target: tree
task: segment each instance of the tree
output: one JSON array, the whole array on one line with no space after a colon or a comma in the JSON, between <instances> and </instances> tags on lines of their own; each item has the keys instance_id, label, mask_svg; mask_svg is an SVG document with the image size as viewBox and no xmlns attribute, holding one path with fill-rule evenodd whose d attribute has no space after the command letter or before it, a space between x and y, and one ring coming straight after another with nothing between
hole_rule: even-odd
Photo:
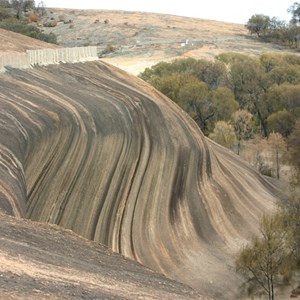
<instances>
[{"instance_id":1,"label":"tree","mask_svg":"<svg viewBox=\"0 0 300 300\"><path fill-rule=\"evenodd\" d=\"M224 63L228 67L233 63L237 62L238 61L242 61L247 58L247 55L239 53L231 52L225 52L216 56L216 59Z\"/></svg>"},{"instance_id":2,"label":"tree","mask_svg":"<svg viewBox=\"0 0 300 300\"><path fill-rule=\"evenodd\" d=\"M285 229L287 233L287 241L291 251L293 268L295 269L300 266L300 196L299 187L293 187L291 194L285 201L280 202L281 215L283 224Z\"/></svg>"},{"instance_id":3,"label":"tree","mask_svg":"<svg viewBox=\"0 0 300 300\"><path fill-rule=\"evenodd\" d=\"M186 76L184 74L176 73L171 73L170 75L162 76L163 77L155 76L151 77L150 83L157 89L163 93L165 95L174 101L178 104L179 104L179 92L182 87L186 84L187 84L191 81L192 82L197 81L197 79Z\"/></svg>"},{"instance_id":4,"label":"tree","mask_svg":"<svg viewBox=\"0 0 300 300\"><path fill-rule=\"evenodd\" d=\"M203 132L203 133L207 135L209 131L208 124L209 120L213 117L215 113L214 108L212 104L211 98L211 94L208 87L206 83L198 81L189 82L183 86L179 91L178 97L180 102L182 106L193 118L197 123Z\"/></svg>"},{"instance_id":5,"label":"tree","mask_svg":"<svg viewBox=\"0 0 300 300\"><path fill-rule=\"evenodd\" d=\"M283 137L280 133L276 133L272 132L269 136L268 139L268 143L271 149L275 162L275 168L276 178L279 179L280 177L280 172L279 174L280 168L280 161L286 152L286 147L287 149L286 143Z\"/></svg>"},{"instance_id":6,"label":"tree","mask_svg":"<svg viewBox=\"0 0 300 300\"><path fill-rule=\"evenodd\" d=\"M34 9L35 7L35 1L33 0L11 0L11 6L15 9L17 13L16 14L17 19L19 19L21 18L21 14L22 12L26 12L27 10Z\"/></svg>"},{"instance_id":7,"label":"tree","mask_svg":"<svg viewBox=\"0 0 300 300\"><path fill-rule=\"evenodd\" d=\"M270 17L265 15L259 14L255 14L249 19L245 26L248 30L249 30L250 34L257 34L258 37L265 37L269 29L270 23Z\"/></svg>"},{"instance_id":8,"label":"tree","mask_svg":"<svg viewBox=\"0 0 300 300\"><path fill-rule=\"evenodd\" d=\"M278 216L270 217L262 217L260 228L261 237L254 237L249 245L244 248L239 255L236 261L236 270L247 277L251 281L259 284L268 296L269 300L275 300L274 287L276 280L276 276L280 274L284 267L285 260L289 255L289 253L285 246L285 238L286 234L283 229L282 221Z\"/></svg>"},{"instance_id":9,"label":"tree","mask_svg":"<svg viewBox=\"0 0 300 300\"><path fill-rule=\"evenodd\" d=\"M265 69L265 72L269 72L276 67L281 66L285 64L282 55L275 53L264 53L260 55L260 62Z\"/></svg>"},{"instance_id":10,"label":"tree","mask_svg":"<svg viewBox=\"0 0 300 300\"><path fill-rule=\"evenodd\" d=\"M267 122L268 132L276 131L281 133L282 135L287 136L291 131L294 124L294 119L300 118L300 84L295 85L293 84L284 83L280 85L275 85L271 86L263 96L263 100L266 106L266 116L268 117ZM282 124L279 123L279 119L281 119Z\"/></svg>"},{"instance_id":11,"label":"tree","mask_svg":"<svg viewBox=\"0 0 300 300\"><path fill-rule=\"evenodd\" d=\"M241 108L249 111L255 116L259 119L259 120L263 135L266 136L268 135L266 122L267 114L266 106L262 98L263 94L267 91L268 83L266 79L266 75L263 68L258 59L250 57L245 56L235 60L231 63L230 76L230 80L233 92L240 105Z\"/></svg>"},{"instance_id":12,"label":"tree","mask_svg":"<svg viewBox=\"0 0 300 300\"><path fill-rule=\"evenodd\" d=\"M227 82L228 80L226 67L224 63L220 61L216 61L214 62L203 60L199 60L195 70L196 70L196 74L195 74L199 80L204 82L208 85L210 89L215 90L220 86L224 86Z\"/></svg>"},{"instance_id":13,"label":"tree","mask_svg":"<svg viewBox=\"0 0 300 300\"><path fill-rule=\"evenodd\" d=\"M0 8L9 8L10 6L10 4L8 0L0 0Z\"/></svg>"},{"instance_id":14,"label":"tree","mask_svg":"<svg viewBox=\"0 0 300 300\"><path fill-rule=\"evenodd\" d=\"M283 44L288 44L288 45L291 49L292 47L297 48L298 46L298 40L300 32L300 28L295 24L291 24L290 26L285 26L285 27L281 29L281 33L280 38Z\"/></svg>"},{"instance_id":15,"label":"tree","mask_svg":"<svg viewBox=\"0 0 300 300\"><path fill-rule=\"evenodd\" d=\"M215 125L213 132L208 136L217 143L225 147L230 148L234 145L236 138L233 126L228 123L224 121L218 121Z\"/></svg>"},{"instance_id":16,"label":"tree","mask_svg":"<svg viewBox=\"0 0 300 300\"><path fill-rule=\"evenodd\" d=\"M40 1L38 4L37 8L37 12L39 16L43 16L45 14L46 10L46 5L44 1Z\"/></svg>"},{"instance_id":17,"label":"tree","mask_svg":"<svg viewBox=\"0 0 300 300\"><path fill-rule=\"evenodd\" d=\"M300 120L298 119L295 123L294 129L288 138L287 141L289 153L288 158L289 162L294 166L300 176L300 154L299 156L300 150L300 138L299 140L300 132Z\"/></svg>"},{"instance_id":18,"label":"tree","mask_svg":"<svg viewBox=\"0 0 300 300\"><path fill-rule=\"evenodd\" d=\"M294 124L294 118L292 114L285 109L276 112L270 115L267 119L268 128L269 132L275 132L280 133L283 137L288 137L292 131Z\"/></svg>"},{"instance_id":19,"label":"tree","mask_svg":"<svg viewBox=\"0 0 300 300\"><path fill-rule=\"evenodd\" d=\"M228 121L231 119L232 115L239 107L239 103L235 100L234 95L230 89L226 87L219 87L217 90L212 92L212 102L215 112L214 118L216 122L217 121L221 120Z\"/></svg>"},{"instance_id":20,"label":"tree","mask_svg":"<svg viewBox=\"0 0 300 300\"><path fill-rule=\"evenodd\" d=\"M300 3L298 2L293 2L295 3L288 8L288 12L292 14L291 24L292 22L292 24L296 24L300 22Z\"/></svg>"},{"instance_id":21,"label":"tree","mask_svg":"<svg viewBox=\"0 0 300 300\"><path fill-rule=\"evenodd\" d=\"M240 155L241 141L244 140L251 138L253 134L253 115L249 112L246 110L237 110L233 115L233 124L237 141L238 141L237 148L237 154Z\"/></svg>"},{"instance_id":22,"label":"tree","mask_svg":"<svg viewBox=\"0 0 300 300\"><path fill-rule=\"evenodd\" d=\"M285 83L296 84L300 83L300 67L296 65L290 65L286 66L278 67L272 69L268 74L268 79L271 83L279 85Z\"/></svg>"}]
</instances>

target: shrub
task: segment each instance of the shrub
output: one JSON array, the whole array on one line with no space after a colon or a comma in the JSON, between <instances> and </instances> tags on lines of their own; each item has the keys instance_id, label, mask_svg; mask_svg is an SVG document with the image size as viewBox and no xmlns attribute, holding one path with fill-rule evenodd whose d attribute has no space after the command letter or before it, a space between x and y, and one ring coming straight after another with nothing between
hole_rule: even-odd
<instances>
[{"instance_id":1,"label":"shrub","mask_svg":"<svg viewBox=\"0 0 300 300\"><path fill-rule=\"evenodd\" d=\"M109 43L103 51L102 51L100 55L102 56L103 55L111 53L115 51L115 47L110 44Z\"/></svg>"},{"instance_id":2,"label":"shrub","mask_svg":"<svg viewBox=\"0 0 300 300\"><path fill-rule=\"evenodd\" d=\"M234 127L228 123L224 121L218 121L215 125L214 131L209 135L209 137L219 144L230 149L231 148L232 148L236 140L236 136L235 134Z\"/></svg>"},{"instance_id":3,"label":"shrub","mask_svg":"<svg viewBox=\"0 0 300 300\"><path fill-rule=\"evenodd\" d=\"M0 20L6 19L11 17L10 16L7 10L8 9L2 8L0 8Z\"/></svg>"},{"instance_id":4,"label":"shrub","mask_svg":"<svg viewBox=\"0 0 300 300\"><path fill-rule=\"evenodd\" d=\"M26 22L18 20L14 18L11 18L0 21L0 28L19 33L27 36L47 42L56 44L57 43L57 39L54 33L46 34L42 33L40 29L32 25L30 25L26 24Z\"/></svg>"},{"instance_id":5,"label":"shrub","mask_svg":"<svg viewBox=\"0 0 300 300\"><path fill-rule=\"evenodd\" d=\"M30 15L28 18L29 22L37 23L39 19L38 16L34 15Z\"/></svg>"}]
</instances>

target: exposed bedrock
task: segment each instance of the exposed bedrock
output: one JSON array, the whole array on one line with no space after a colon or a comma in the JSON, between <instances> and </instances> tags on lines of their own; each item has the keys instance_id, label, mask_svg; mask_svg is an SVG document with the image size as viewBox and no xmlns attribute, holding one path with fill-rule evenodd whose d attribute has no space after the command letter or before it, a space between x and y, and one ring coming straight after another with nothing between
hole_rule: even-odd
<instances>
[{"instance_id":1,"label":"exposed bedrock","mask_svg":"<svg viewBox=\"0 0 300 300\"><path fill-rule=\"evenodd\" d=\"M257 173L235 155L204 138L197 126L179 107L142 81L102 62L82 64L63 64L24 70L10 70L1 75L0 88L0 156L0 202L2 210L9 214L57 224L88 238L107 245L118 252L166 275L200 290L204 294L224 299L233 297L237 290L240 280L234 272L233 255L250 236L257 231L258 221L262 213L273 211L277 191Z\"/></svg>"}]
</instances>

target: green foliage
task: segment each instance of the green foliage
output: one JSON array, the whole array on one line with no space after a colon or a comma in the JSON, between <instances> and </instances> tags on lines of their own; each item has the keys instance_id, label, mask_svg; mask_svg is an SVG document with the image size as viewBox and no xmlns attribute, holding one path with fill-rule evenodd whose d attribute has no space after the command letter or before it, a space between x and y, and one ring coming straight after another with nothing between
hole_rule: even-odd
<instances>
[{"instance_id":1,"label":"green foliage","mask_svg":"<svg viewBox=\"0 0 300 300\"><path fill-rule=\"evenodd\" d=\"M184 59L178 59L172 62L162 62L144 71L140 76L178 104L192 116L207 136L213 131L216 121L230 121L233 114L239 109L246 110L253 116L252 131L259 132L266 137L274 130L286 137L290 134L295 120L300 117L300 57L292 54L279 54L265 53L258 58L236 53L222 53L216 57L215 61L196 60L192 58Z\"/></svg>"},{"instance_id":2,"label":"green foliage","mask_svg":"<svg viewBox=\"0 0 300 300\"><path fill-rule=\"evenodd\" d=\"M231 118L234 112L236 112L239 107L239 104L235 99L234 95L230 89L226 87L219 87L217 90L212 92L212 104L214 108L215 112L214 117L215 121L222 120L229 121Z\"/></svg>"},{"instance_id":3,"label":"green foliage","mask_svg":"<svg viewBox=\"0 0 300 300\"><path fill-rule=\"evenodd\" d=\"M30 10L35 9L35 1L33 0L10 0L10 6L14 9L16 13L15 17L18 19L22 19L22 13L23 13Z\"/></svg>"},{"instance_id":4,"label":"green foliage","mask_svg":"<svg viewBox=\"0 0 300 300\"><path fill-rule=\"evenodd\" d=\"M245 57L239 59L235 61L231 64L230 75L230 81L235 97L239 103L241 108L245 109L249 111L258 118L262 129L263 135L267 137L267 124L266 126L267 111L266 106L262 99L263 94L267 89L269 84L267 81L266 75L263 68L258 59L250 57Z\"/></svg>"},{"instance_id":5,"label":"green foliage","mask_svg":"<svg viewBox=\"0 0 300 300\"><path fill-rule=\"evenodd\" d=\"M294 118L292 114L285 109L284 110L278 111L270 115L267 119L267 121L269 132L276 132L281 134L282 136L287 137L292 131L294 124Z\"/></svg>"},{"instance_id":6,"label":"green foliage","mask_svg":"<svg viewBox=\"0 0 300 300\"><path fill-rule=\"evenodd\" d=\"M248 55L243 54L239 53L231 52L225 52L216 56L216 58L217 60L222 62L226 64L224 65L228 65L238 61L243 61L243 60L248 58Z\"/></svg>"},{"instance_id":7,"label":"green foliage","mask_svg":"<svg viewBox=\"0 0 300 300\"><path fill-rule=\"evenodd\" d=\"M223 87L227 82L227 72L225 64L222 61L210 62L203 60L196 60L191 57L186 59L177 59L170 63L164 62L159 63L151 68L147 68L139 77L147 81L186 110L197 123L204 133L208 135L213 126L214 122L220 118L225 120L230 118L231 114L238 106L230 89Z\"/></svg>"},{"instance_id":8,"label":"green foliage","mask_svg":"<svg viewBox=\"0 0 300 300\"><path fill-rule=\"evenodd\" d=\"M213 132L209 135L209 139L210 138L219 144L230 149L234 146L236 139L236 137L234 129L232 125L227 122L223 121L218 121L215 125Z\"/></svg>"},{"instance_id":9,"label":"green foliage","mask_svg":"<svg viewBox=\"0 0 300 300\"><path fill-rule=\"evenodd\" d=\"M295 24L299 23L300 19L300 3L298 2L293 2L295 3L288 8L288 12L292 14L292 18L291 23Z\"/></svg>"},{"instance_id":10,"label":"green foliage","mask_svg":"<svg viewBox=\"0 0 300 300\"><path fill-rule=\"evenodd\" d=\"M295 119L300 117L300 84L294 85L285 83L280 85L274 85L269 88L263 96L263 100L266 104L269 116L274 113L284 110L287 110L293 117ZM273 131L274 129L270 130Z\"/></svg>"},{"instance_id":11,"label":"green foliage","mask_svg":"<svg viewBox=\"0 0 300 300\"><path fill-rule=\"evenodd\" d=\"M57 43L57 39L55 35L53 33L47 34L42 33L39 28L36 27L32 25L29 25L25 22L14 18L11 18L0 21L0 28L6 29L7 30L16 32L30 37L44 41L50 43Z\"/></svg>"},{"instance_id":12,"label":"green foliage","mask_svg":"<svg viewBox=\"0 0 300 300\"><path fill-rule=\"evenodd\" d=\"M0 0L0 8L5 8L3 9L7 8L10 8L11 6L9 1L7 0Z\"/></svg>"},{"instance_id":13,"label":"green foliage","mask_svg":"<svg viewBox=\"0 0 300 300\"><path fill-rule=\"evenodd\" d=\"M212 62L203 60L199 60L197 64L196 66L195 64L196 70L195 75L199 80L204 82L208 85L211 90L214 90L221 86L224 86L227 82L228 81L227 74L227 70L225 65L223 62L219 61Z\"/></svg>"},{"instance_id":14,"label":"green foliage","mask_svg":"<svg viewBox=\"0 0 300 300\"><path fill-rule=\"evenodd\" d=\"M298 176L300 179L300 154L299 156L300 150L300 138L299 140L300 134L300 120L298 119L295 124L294 128L287 140L289 152L288 159L291 164L295 167L298 172Z\"/></svg>"},{"instance_id":15,"label":"green foliage","mask_svg":"<svg viewBox=\"0 0 300 300\"><path fill-rule=\"evenodd\" d=\"M298 65L288 65L286 66L279 66L272 69L268 74L268 80L272 83L280 85L280 84L287 83L296 84L300 83L300 66Z\"/></svg>"},{"instance_id":16,"label":"green foliage","mask_svg":"<svg viewBox=\"0 0 300 300\"><path fill-rule=\"evenodd\" d=\"M201 129L205 133L203 134L208 134L208 122L214 115L214 108L212 104L211 97L207 84L203 82L197 81L187 83L180 88L178 95L180 102L181 106L190 114L197 123Z\"/></svg>"},{"instance_id":17,"label":"green foliage","mask_svg":"<svg viewBox=\"0 0 300 300\"><path fill-rule=\"evenodd\" d=\"M282 275L285 279L289 279L293 271L298 269L300 265L300 194L299 185L293 185L288 197L277 204L279 209L275 215L263 217L260 226L260 235L252 238L251 242L245 247L241 251L236 260L236 271L247 277L250 282L259 284L264 291L268 294L269 299L274 299L274 287L276 287L278 275ZM274 139L281 144L282 138L277 135Z\"/></svg>"},{"instance_id":18,"label":"green foliage","mask_svg":"<svg viewBox=\"0 0 300 300\"><path fill-rule=\"evenodd\" d=\"M10 18L10 16L6 8L1 8L0 6L0 21L4 19L6 19Z\"/></svg>"},{"instance_id":19,"label":"green foliage","mask_svg":"<svg viewBox=\"0 0 300 300\"><path fill-rule=\"evenodd\" d=\"M249 31L252 34L257 34L258 37L265 36L266 36L267 33L269 29L271 20L270 21L270 17L265 15L259 14L255 14L249 19L245 26Z\"/></svg>"},{"instance_id":20,"label":"green foliage","mask_svg":"<svg viewBox=\"0 0 300 300\"><path fill-rule=\"evenodd\" d=\"M264 68L266 73L270 72L272 70L277 67L279 67L286 66L285 57L285 56L280 54L274 53L264 53L260 55L260 62L261 64Z\"/></svg>"},{"instance_id":21,"label":"green foliage","mask_svg":"<svg viewBox=\"0 0 300 300\"><path fill-rule=\"evenodd\" d=\"M299 187L293 187L291 194L286 200L280 203L281 216L285 231L287 232L287 245L290 249L292 257L292 268L300 267L300 196Z\"/></svg>"},{"instance_id":22,"label":"green foliage","mask_svg":"<svg viewBox=\"0 0 300 300\"><path fill-rule=\"evenodd\" d=\"M100 56L101 57L104 55L111 53L115 51L115 47L114 47L110 44L109 43L101 53Z\"/></svg>"},{"instance_id":23,"label":"green foliage","mask_svg":"<svg viewBox=\"0 0 300 300\"><path fill-rule=\"evenodd\" d=\"M269 42L274 42L278 44L286 45L290 47L298 48L298 39L300 32L300 28L298 25L300 18L300 13L299 15L300 7L300 3L295 2L288 10L292 14L292 18L289 24L281 20L276 17L270 18L269 16L258 14L252 16L245 25L248 30L250 34L256 34L258 38L264 41Z\"/></svg>"},{"instance_id":24,"label":"green foliage","mask_svg":"<svg viewBox=\"0 0 300 300\"><path fill-rule=\"evenodd\" d=\"M240 151L241 143L242 140L246 140L251 138L253 135L253 115L249 112L246 110L237 110L236 112L232 114L233 124L236 137L237 141L238 141L237 146L237 154L239 155Z\"/></svg>"},{"instance_id":25,"label":"green foliage","mask_svg":"<svg viewBox=\"0 0 300 300\"><path fill-rule=\"evenodd\" d=\"M263 217L260 228L260 237L254 237L249 245L244 248L239 255L236 261L236 270L247 277L251 281L253 281L259 284L271 300L275 298L274 293L274 286L276 282L276 277L283 272L287 259L290 253L285 244L286 238L286 232L283 230L282 219L277 216L272 217Z\"/></svg>"}]
</instances>

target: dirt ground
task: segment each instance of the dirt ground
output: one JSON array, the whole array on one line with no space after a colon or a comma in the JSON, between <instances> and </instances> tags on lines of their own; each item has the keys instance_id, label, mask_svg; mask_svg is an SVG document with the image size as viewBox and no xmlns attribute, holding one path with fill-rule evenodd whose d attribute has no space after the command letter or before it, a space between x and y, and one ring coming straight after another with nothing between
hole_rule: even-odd
<instances>
[{"instance_id":1,"label":"dirt ground","mask_svg":"<svg viewBox=\"0 0 300 300\"><path fill-rule=\"evenodd\" d=\"M289 49L271 44L259 42L249 35L244 25L216 21L159 14L138 12L95 10L84 10L48 9L42 23L53 19L57 20L57 26L51 28L41 27L46 33L54 32L57 36L59 44L67 47L93 45L98 45L99 53L104 60L133 74L137 75L145 69L163 60L167 61L183 57L193 57L197 59L213 59L222 52L233 52L246 53L250 55L258 55L264 52L289 52Z\"/></svg>"},{"instance_id":2,"label":"dirt ground","mask_svg":"<svg viewBox=\"0 0 300 300\"><path fill-rule=\"evenodd\" d=\"M0 241L1 245L0 254L0 299L7 299L209 299L200 297L199 293L186 286L171 280L162 275L152 271L135 262L125 258L100 245L80 237L68 230L63 230L57 226L38 223L5 215L0 212Z\"/></svg>"}]
</instances>

